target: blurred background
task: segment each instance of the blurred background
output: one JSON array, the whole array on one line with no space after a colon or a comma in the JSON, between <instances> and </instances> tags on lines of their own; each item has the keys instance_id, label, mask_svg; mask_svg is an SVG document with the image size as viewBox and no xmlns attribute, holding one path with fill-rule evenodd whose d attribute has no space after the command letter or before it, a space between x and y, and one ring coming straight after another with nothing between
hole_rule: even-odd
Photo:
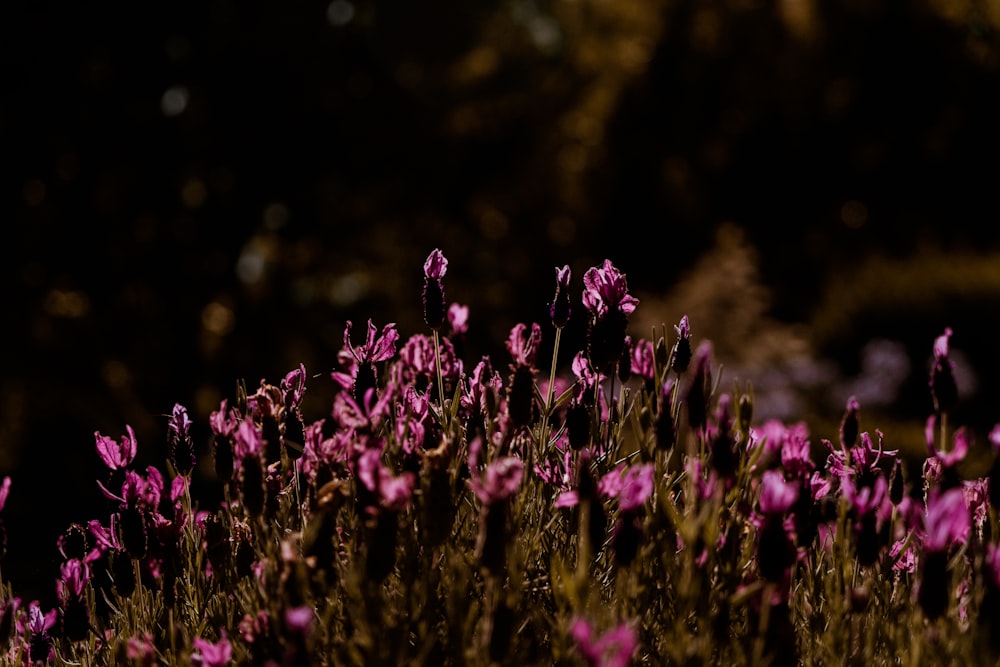
<instances>
[{"instance_id":1,"label":"blurred background","mask_svg":"<svg viewBox=\"0 0 1000 667\"><path fill-rule=\"evenodd\" d=\"M758 419L808 420L814 444L832 438L849 394L862 401L862 429L884 431L886 446L924 457L923 421L932 409L926 383L932 340L950 325L963 400L955 420L976 431L974 458L987 456L986 433L1000 419L996 314L999 303L1000 4L986 0L519 0L470 3L342 0L283 3L209 1L131 4L14 2L4 5L0 147L4 168L0 245L5 333L0 364L0 473L14 479L3 516L9 539L2 574L25 599L52 600L59 559L55 540L70 522L85 522L105 511L95 481L103 472L94 447L94 431L119 439L128 423L138 434L140 464L163 466L167 415L177 401L190 409L206 458L193 493L217 493L207 453L207 417L243 378L252 392L263 378L275 383L302 362L310 376L306 416L322 417L346 321L397 324L403 338L425 332L421 310L422 262L437 247L450 259L445 296L471 307L467 361L489 353L499 367L509 361L502 343L515 322L540 321L551 351L547 312L557 266L571 265L576 304L584 271L608 258L622 271L641 303L632 320L634 337L673 336L673 325L687 313L695 340L712 339L726 392L750 380ZM579 349L582 321L570 325L561 364Z\"/></svg>"}]
</instances>

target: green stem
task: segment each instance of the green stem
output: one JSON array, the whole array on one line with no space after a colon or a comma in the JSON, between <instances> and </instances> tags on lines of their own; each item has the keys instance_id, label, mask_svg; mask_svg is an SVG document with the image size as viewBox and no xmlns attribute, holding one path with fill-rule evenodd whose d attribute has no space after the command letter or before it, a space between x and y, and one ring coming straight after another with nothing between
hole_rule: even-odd
<instances>
[{"instance_id":1,"label":"green stem","mask_svg":"<svg viewBox=\"0 0 1000 667\"><path fill-rule=\"evenodd\" d=\"M544 416L542 421L538 444L541 449L541 454L544 455L548 448L548 431L551 414L554 395L554 386L557 367L558 352L560 343L562 328L557 327L556 332L551 362L548 388L543 412Z\"/></svg>"},{"instance_id":2,"label":"green stem","mask_svg":"<svg viewBox=\"0 0 1000 667\"><path fill-rule=\"evenodd\" d=\"M438 330L434 328L433 335L436 367L436 371L441 412L442 423L447 431L449 424L449 417L446 410L444 389L440 347L440 336Z\"/></svg>"}]
</instances>

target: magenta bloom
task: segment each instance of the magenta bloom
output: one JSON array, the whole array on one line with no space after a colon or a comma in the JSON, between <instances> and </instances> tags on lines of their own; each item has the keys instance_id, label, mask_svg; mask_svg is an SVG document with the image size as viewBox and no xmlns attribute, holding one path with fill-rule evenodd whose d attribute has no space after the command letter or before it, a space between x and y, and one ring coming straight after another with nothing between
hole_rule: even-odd
<instances>
[{"instance_id":1,"label":"magenta bloom","mask_svg":"<svg viewBox=\"0 0 1000 667\"><path fill-rule=\"evenodd\" d=\"M11 484L11 480L10 476L5 476L3 480L0 484L0 512L2 512L5 506L8 497Z\"/></svg>"},{"instance_id":2,"label":"magenta bloom","mask_svg":"<svg viewBox=\"0 0 1000 667\"><path fill-rule=\"evenodd\" d=\"M447 310L443 286L441 280L446 272L448 263L440 249L435 249L430 254L424 264L425 281L423 295L425 324L438 331L447 319Z\"/></svg>"},{"instance_id":3,"label":"magenta bloom","mask_svg":"<svg viewBox=\"0 0 1000 667\"><path fill-rule=\"evenodd\" d=\"M95 435L97 451L105 465L113 471L126 468L135 459L137 447L135 433L130 425L126 425L126 433L117 444L112 438L95 431Z\"/></svg>"},{"instance_id":4,"label":"magenta bloom","mask_svg":"<svg viewBox=\"0 0 1000 667\"><path fill-rule=\"evenodd\" d=\"M954 375L954 365L949 356L949 340L953 332L948 326L941 335L934 340L933 353L934 360L930 375L929 385L936 410L940 413L951 411L957 403L959 398L957 385Z\"/></svg>"},{"instance_id":5,"label":"magenta bloom","mask_svg":"<svg viewBox=\"0 0 1000 667\"><path fill-rule=\"evenodd\" d=\"M613 266L610 260L605 259L601 268L591 267L584 275L583 280L585 288L582 299L585 307L597 318L602 318L607 315L609 311L616 310L626 315L631 314L639 303L638 299L628 294L626 275Z\"/></svg>"},{"instance_id":6,"label":"magenta bloom","mask_svg":"<svg viewBox=\"0 0 1000 667\"><path fill-rule=\"evenodd\" d=\"M396 352L396 348L399 338L395 323L390 323L384 326L380 334L369 318L367 325L367 332L365 341L362 345L355 347L350 343L350 335L352 328L352 322L347 320L344 334L344 346L359 364L369 364L384 361L392 358Z\"/></svg>"},{"instance_id":7,"label":"magenta bloom","mask_svg":"<svg viewBox=\"0 0 1000 667\"><path fill-rule=\"evenodd\" d=\"M468 332L469 307L456 302L451 304L448 308L447 315L447 319L450 329L450 335L454 337L463 335Z\"/></svg>"},{"instance_id":8,"label":"magenta bloom","mask_svg":"<svg viewBox=\"0 0 1000 667\"><path fill-rule=\"evenodd\" d=\"M673 350L671 368L678 374L685 372L689 365L692 358L692 350L690 340L691 334L688 316L684 314L678 324L674 326L675 332L679 335Z\"/></svg>"},{"instance_id":9,"label":"magenta bloom","mask_svg":"<svg viewBox=\"0 0 1000 667\"><path fill-rule=\"evenodd\" d=\"M390 470L382 463L380 449L367 449L358 459L356 473L358 478L368 490L376 494L380 507L390 511L400 511L406 508L411 502L416 480L412 472L404 472L398 477L393 476Z\"/></svg>"},{"instance_id":10,"label":"magenta bloom","mask_svg":"<svg viewBox=\"0 0 1000 667\"><path fill-rule=\"evenodd\" d=\"M234 453L237 459L239 460L252 456L260 456L263 452L263 439L261 431L251 420L247 419L241 422L234 433L235 439Z\"/></svg>"},{"instance_id":11,"label":"magenta bloom","mask_svg":"<svg viewBox=\"0 0 1000 667\"><path fill-rule=\"evenodd\" d=\"M937 419L935 415L931 415L927 420L925 426L925 437L930 453L946 468L952 468L964 459L969 449L972 440L971 436L965 427L960 427L953 433L953 445L949 452L943 451L935 444Z\"/></svg>"},{"instance_id":12,"label":"magenta bloom","mask_svg":"<svg viewBox=\"0 0 1000 667\"><path fill-rule=\"evenodd\" d=\"M963 542L968 534L971 523L970 511L966 501L965 493L962 488L953 488L939 495L932 496L928 501L925 523L926 531L923 541L924 552L945 552L953 545Z\"/></svg>"},{"instance_id":13,"label":"magenta bloom","mask_svg":"<svg viewBox=\"0 0 1000 667\"><path fill-rule=\"evenodd\" d=\"M622 469L617 468L604 475L598 483L598 490L608 498L617 498L619 507L622 511L629 512L640 509L651 495L654 484L654 467L652 463L631 465L622 475Z\"/></svg>"},{"instance_id":14,"label":"magenta bloom","mask_svg":"<svg viewBox=\"0 0 1000 667\"><path fill-rule=\"evenodd\" d=\"M192 656L192 660L206 667L225 667L231 664L232 660L232 646L228 639L224 628L220 632L220 637L219 641L214 643L199 637L194 638L193 643L195 652Z\"/></svg>"},{"instance_id":15,"label":"magenta bloom","mask_svg":"<svg viewBox=\"0 0 1000 667\"><path fill-rule=\"evenodd\" d=\"M586 347L590 362L597 371L609 375L621 361L623 353L627 351L625 347L628 321L628 317L634 310L638 303L637 299L628 294L625 276L616 269L609 260L605 260L601 268L592 267L584 275L583 303L591 313L586 336Z\"/></svg>"},{"instance_id":16,"label":"magenta bloom","mask_svg":"<svg viewBox=\"0 0 1000 667\"><path fill-rule=\"evenodd\" d=\"M594 637L594 630L588 621L582 618L575 621L572 626L570 632L576 643L579 651L586 661L589 667L627 667L631 662L632 655L638 646L638 641L635 631L626 624L621 624L598 637Z\"/></svg>"},{"instance_id":17,"label":"magenta bloom","mask_svg":"<svg viewBox=\"0 0 1000 667\"><path fill-rule=\"evenodd\" d=\"M185 407L177 402L174 407L168 423L168 447L170 460L178 474L187 475L192 472L196 459L193 440L190 434L191 420Z\"/></svg>"},{"instance_id":18,"label":"magenta bloom","mask_svg":"<svg viewBox=\"0 0 1000 667\"><path fill-rule=\"evenodd\" d=\"M541 327L536 323L532 323L530 329L523 323L519 323L512 328L506 341L506 347L513 358L515 365L522 367L533 367L541 340Z\"/></svg>"},{"instance_id":19,"label":"magenta bloom","mask_svg":"<svg viewBox=\"0 0 1000 667\"><path fill-rule=\"evenodd\" d=\"M467 482L479 500L485 505L492 505L508 499L516 493L522 480L524 471L522 461L516 457L502 457L488 465L481 478L475 476Z\"/></svg>"},{"instance_id":20,"label":"magenta bloom","mask_svg":"<svg viewBox=\"0 0 1000 667\"><path fill-rule=\"evenodd\" d=\"M556 267L556 286L555 295L550 307L550 317L555 327L561 329L568 323L571 315L570 299L568 289L571 277L570 267L565 264L562 268Z\"/></svg>"},{"instance_id":21,"label":"magenta bloom","mask_svg":"<svg viewBox=\"0 0 1000 667\"><path fill-rule=\"evenodd\" d=\"M853 395L848 398L844 414L839 429L839 435L841 447L845 450L855 446L860 429L859 419L860 403L858 399Z\"/></svg>"},{"instance_id":22,"label":"magenta bloom","mask_svg":"<svg viewBox=\"0 0 1000 667\"><path fill-rule=\"evenodd\" d=\"M432 280L439 280L445 276L447 270L448 262L440 249L433 250L425 261L424 268L425 277Z\"/></svg>"},{"instance_id":23,"label":"magenta bloom","mask_svg":"<svg viewBox=\"0 0 1000 667\"><path fill-rule=\"evenodd\" d=\"M293 410L297 409L300 404L305 391L306 370L304 364L300 363L299 367L287 373L280 383L279 388L282 393L284 405L286 409Z\"/></svg>"},{"instance_id":24,"label":"magenta bloom","mask_svg":"<svg viewBox=\"0 0 1000 667\"><path fill-rule=\"evenodd\" d=\"M768 470L763 473L761 479L761 488L759 501L761 514L768 516L781 516L794 505L798 498L800 487L799 483L786 481L782 472L778 470Z\"/></svg>"},{"instance_id":25,"label":"magenta bloom","mask_svg":"<svg viewBox=\"0 0 1000 667\"><path fill-rule=\"evenodd\" d=\"M942 493L933 495L928 499L923 542L923 557L920 563L920 578L918 583L917 600L927 617L934 620L947 612L951 595L951 574L947 568L951 548L965 540L970 529L971 519L964 492L961 488L956 487Z\"/></svg>"}]
</instances>

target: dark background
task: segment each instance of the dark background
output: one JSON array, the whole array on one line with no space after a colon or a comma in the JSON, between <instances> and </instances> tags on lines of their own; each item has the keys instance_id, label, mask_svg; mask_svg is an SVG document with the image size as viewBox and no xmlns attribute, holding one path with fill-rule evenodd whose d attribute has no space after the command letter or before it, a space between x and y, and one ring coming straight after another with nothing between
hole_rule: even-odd
<instances>
[{"instance_id":1,"label":"dark background","mask_svg":"<svg viewBox=\"0 0 1000 667\"><path fill-rule=\"evenodd\" d=\"M251 390L304 363L310 376L307 407L314 419L324 413L327 382L349 318L359 340L366 320L397 323L403 338L421 332L422 262L436 246L450 259L445 294L471 307L468 361L488 353L505 364L504 337L516 321L545 322L556 266L571 264L577 304L584 270L612 258L641 300L635 326L672 325L690 311L695 338L711 336L757 386L762 418L816 416L818 438L832 438L846 397L863 378L879 386L870 403L895 445L921 456L920 426L930 409L925 370L933 338L951 325L966 398L958 418L976 429L981 448L997 413L995 344L1000 283L997 248L1000 127L1000 19L986 2L646 1L387 2L355 1L277 3L212 0L195 3L6 3L3 8L0 131L4 332L0 371L0 473L14 477L4 516L9 536L3 575L24 598L52 600L57 569L56 537L72 521L104 518L93 432L120 438L127 423L136 428L142 464L163 465L166 418L176 401L190 408L199 442L207 447L207 414L245 378ZM195 494L219 491L208 467L197 478ZM859 351L871 340L885 343L870 366ZM581 331L576 320L560 358L567 362Z\"/></svg>"}]
</instances>

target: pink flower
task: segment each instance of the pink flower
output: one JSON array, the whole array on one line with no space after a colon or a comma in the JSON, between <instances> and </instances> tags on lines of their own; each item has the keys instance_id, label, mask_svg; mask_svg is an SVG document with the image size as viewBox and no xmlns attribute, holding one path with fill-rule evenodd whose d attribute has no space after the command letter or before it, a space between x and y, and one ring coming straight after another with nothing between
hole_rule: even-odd
<instances>
[{"instance_id":1,"label":"pink flower","mask_svg":"<svg viewBox=\"0 0 1000 667\"><path fill-rule=\"evenodd\" d=\"M590 667L625 667L631 663L631 657L638 645L638 641L635 631L626 624L619 625L599 637L594 638L594 630L588 621L582 618L575 621L572 626L570 632L577 644L578 649Z\"/></svg>"},{"instance_id":2,"label":"pink flower","mask_svg":"<svg viewBox=\"0 0 1000 667\"><path fill-rule=\"evenodd\" d=\"M109 469L113 470L124 469L135 459L137 447L135 433L130 425L126 425L126 434L122 436L121 440L117 443L111 438L95 431L95 437L97 450L102 460Z\"/></svg>"},{"instance_id":3,"label":"pink flower","mask_svg":"<svg viewBox=\"0 0 1000 667\"><path fill-rule=\"evenodd\" d=\"M353 323L348 319L344 333L344 348L349 351L359 364L370 364L387 360L394 356L399 338L395 322L385 325L380 334L370 319L367 323L367 332L365 341L362 345L355 347L351 345L350 338Z\"/></svg>"},{"instance_id":4,"label":"pink flower","mask_svg":"<svg viewBox=\"0 0 1000 667\"><path fill-rule=\"evenodd\" d=\"M761 480L761 488L759 501L761 513L768 516L779 516L788 511L795 503L798 497L800 487L798 483L785 482L783 473L778 470L768 470L763 473Z\"/></svg>"},{"instance_id":5,"label":"pink flower","mask_svg":"<svg viewBox=\"0 0 1000 667\"><path fill-rule=\"evenodd\" d=\"M5 476L3 480L0 484L0 511L3 511L8 497L11 484L11 480L10 476Z\"/></svg>"},{"instance_id":6,"label":"pink flower","mask_svg":"<svg viewBox=\"0 0 1000 667\"><path fill-rule=\"evenodd\" d=\"M607 497L617 497L620 509L627 512L641 508L653 491L653 482L654 468L652 463L634 465L623 471L624 467L613 470L602 477L598 485L599 490Z\"/></svg>"},{"instance_id":7,"label":"pink flower","mask_svg":"<svg viewBox=\"0 0 1000 667\"><path fill-rule=\"evenodd\" d=\"M556 267L556 286L555 295L550 307L550 317L554 325L558 328L564 327L570 319L571 311L568 289L571 277L571 271L569 265L564 265L562 268Z\"/></svg>"},{"instance_id":8,"label":"pink flower","mask_svg":"<svg viewBox=\"0 0 1000 667\"><path fill-rule=\"evenodd\" d=\"M519 323L511 329L505 346L512 356L516 365L523 367L533 367L541 339L541 326L533 322L530 329L523 323Z\"/></svg>"},{"instance_id":9,"label":"pink flower","mask_svg":"<svg viewBox=\"0 0 1000 667\"><path fill-rule=\"evenodd\" d=\"M448 262L440 249L433 250L425 261L424 268L425 277L432 280L439 280L445 276L447 270Z\"/></svg>"},{"instance_id":10,"label":"pink flower","mask_svg":"<svg viewBox=\"0 0 1000 667\"><path fill-rule=\"evenodd\" d=\"M228 641L226 632L224 628L220 632L220 638L218 642L214 643L199 637L194 638L193 643L195 652L192 656L192 660L198 662L205 667L224 667L231 664L232 660L232 644Z\"/></svg>"},{"instance_id":11,"label":"pink flower","mask_svg":"<svg viewBox=\"0 0 1000 667\"><path fill-rule=\"evenodd\" d=\"M957 487L931 497L928 502L925 522L926 532L923 541L924 550L928 552L945 552L953 545L965 540L969 531L971 523L970 511L965 498L965 492L961 487Z\"/></svg>"},{"instance_id":12,"label":"pink flower","mask_svg":"<svg viewBox=\"0 0 1000 667\"><path fill-rule=\"evenodd\" d=\"M459 336L468 332L468 327L469 307L455 302L450 305L447 312L447 320L450 327L452 336Z\"/></svg>"},{"instance_id":13,"label":"pink flower","mask_svg":"<svg viewBox=\"0 0 1000 667\"><path fill-rule=\"evenodd\" d=\"M510 456L500 458L489 464L481 478L475 477L468 481L469 486L483 504L490 505L503 501L511 497L517 490L523 477L523 463L519 458Z\"/></svg>"},{"instance_id":14,"label":"pink flower","mask_svg":"<svg viewBox=\"0 0 1000 667\"><path fill-rule=\"evenodd\" d=\"M282 393L285 407L289 409L295 409L300 405L305 389L306 370L304 364L300 363L299 368L293 370L286 374L279 384L279 388Z\"/></svg>"},{"instance_id":15,"label":"pink flower","mask_svg":"<svg viewBox=\"0 0 1000 667\"><path fill-rule=\"evenodd\" d=\"M615 309L626 315L631 314L639 303L638 299L628 294L626 276L615 267L609 259L605 259L601 268L592 267L585 272L583 279L585 288L582 299L585 307L597 318L603 318L610 310Z\"/></svg>"}]
</instances>

